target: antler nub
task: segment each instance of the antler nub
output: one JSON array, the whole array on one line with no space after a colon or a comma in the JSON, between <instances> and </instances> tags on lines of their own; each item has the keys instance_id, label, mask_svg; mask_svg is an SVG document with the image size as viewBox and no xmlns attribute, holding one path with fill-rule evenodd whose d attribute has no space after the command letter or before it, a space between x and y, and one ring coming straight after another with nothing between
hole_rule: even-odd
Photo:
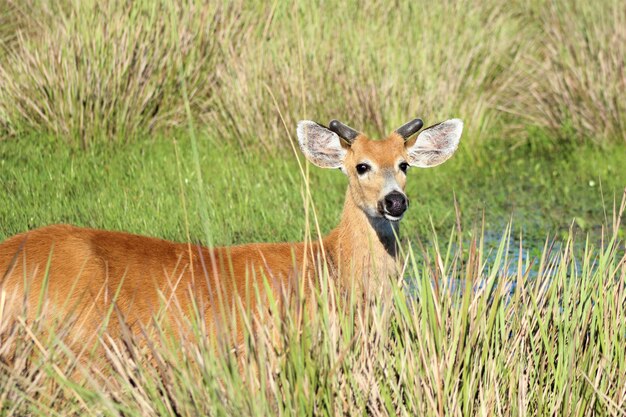
<instances>
[{"instance_id":1,"label":"antler nub","mask_svg":"<svg viewBox=\"0 0 626 417\"><path fill-rule=\"evenodd\" d=\"M408 122L397 129L396 128L396 133L402 137L405 141L411 136L417 132L422 128L424 124L421 119L417 118Z\"/></svg>"},{"instance_id":2,"label":"antler nub","mask_svg":"<svg viewBox=\"0 0 626 417\"><path fill-rule=\"evenodd\" d=\"M329 129L335 133L350 144L358 137L360 133L352 128L342 123L337 120L332 120L329 124Z\"/></svg>"}]
</instances>

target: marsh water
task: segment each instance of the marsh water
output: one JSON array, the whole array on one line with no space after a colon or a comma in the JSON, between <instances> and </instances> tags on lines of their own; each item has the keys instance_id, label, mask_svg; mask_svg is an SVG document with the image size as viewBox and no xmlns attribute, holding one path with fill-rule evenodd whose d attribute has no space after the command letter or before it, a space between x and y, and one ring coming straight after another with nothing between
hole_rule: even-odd
<instances>
[{"instance_id":1,"label":"marsh water","mask_svg":"<svg viewBox=\"0 0 626 417\"><path fill-rule=\"evenodd\" d=\"M610 236L599 227L589 234L580 231L570 230L566 239L548 235L545 239L516 237L506 232L485 231L481 240L462 239L462 243L450 242L440 245L440 255L445 256L447 250L451 260L454 256L462 258L455 271L450 271L447 277L436 282L431 280L432 284L454 296L462 296L467 287L465 265L469 257L468 253L473 245L482 253L479 269L480 273L473 275L474 279L469 286L476 292L486 289L490 282L490 277L495 276L493 283L497 284L502 281L503 296L507 299L515 293L518 280L523 279L528 282L540 281L547 289L556 273L564 273L567 278L578 277L583 267L583 259L591 256L591 270L595 268L595 259L611 245ZM417 289L418 284L409 266L405 275L409 288ZM436 262L432 254L435 249L431 246L422 251L422 262L427 256L431 262ZM626 255L626 245L618 240L616 248L619 260ZM563 262L567 262L567 267L564 272L561 267ZM506 230L505 226L500 230Z\"/></svg>"}]
</instances>

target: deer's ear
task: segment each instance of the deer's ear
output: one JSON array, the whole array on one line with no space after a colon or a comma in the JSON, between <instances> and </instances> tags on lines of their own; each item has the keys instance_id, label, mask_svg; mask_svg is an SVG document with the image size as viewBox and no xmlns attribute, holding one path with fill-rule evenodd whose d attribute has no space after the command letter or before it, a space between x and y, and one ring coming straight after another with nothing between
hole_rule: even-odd
<instances>
[{"instance_id":1,"label":"deer's ear","mask_svg":"<svg viewBox=\"0 0 626 417\"><path fill-rule=\"evenodd\" d=\"M405 145L410 165L424 168L436 166L444 162L452 156L457 149L463 128L463 122L459 119L450 119L428 128L424 130L414 139L407 141Z\"/></svg>"},{"instance_id":2,"label":"deer's ear","mask_svg":"<svg viewBox=\"0 0 626 417\"><path fill-rule=\"evenodd\" d=\"M340 137L335 133L328 129L312 121L305 120L298 123L297 134L300 147L302 151L309 161L318 166L324 168L341 168L347 152L342 145Z\"/></svg>"}]
</instances>

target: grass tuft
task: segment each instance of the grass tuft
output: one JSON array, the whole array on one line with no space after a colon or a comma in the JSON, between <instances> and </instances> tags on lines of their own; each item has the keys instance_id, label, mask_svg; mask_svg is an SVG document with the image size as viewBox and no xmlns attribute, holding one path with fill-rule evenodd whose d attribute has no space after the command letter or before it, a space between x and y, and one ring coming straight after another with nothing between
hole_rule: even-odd
<instances>
[{"instance_id":1,"label":"grass tuft","mask_svg":"<svg viewBox=\"0 0 626 417\"><path fill-rule=\"evenodd\" d=\"M0 127L9 135L31 132L52 134L84 149L96 141L123 142L161 130L185 124L186 115L180 91L177 63L181 60L185 67L184 79L189 91L189 100L196 113L206 112L216 84L216 66L220 52L220 41L227 35L232 41L238 29L236 15L229 6L191 4L186 6L147 1L131 2L114 0L102 3L97 1L66 2L63 6L47 9L37 3L32 4L32 12L21 11L32 19L41 19L41 29L33 32L19 32L13 46L0 61ZM173 26L168 18L170 12L175 14L179 25Z\"/></svg>"},{"instance_id":2,"label":"grass tuft","mask_svg":"<svg viewBox=\"0 0 626 417\"><path fill-rule=\"evenodd\" d=\"M576 0L565 2L532 2L525 17L530 37L536 36L536 52L524 56L522 62L515 69L517 80L505 94L513 94L506 110L518 114L523 129L536 134L529 126L546 131L554 143L583 143L590 141L601 144L626 141L626 100L623 93L626 88L626 8L622 2L614 0L603 0L597 3Z\"/></svg>"}]
</instances>

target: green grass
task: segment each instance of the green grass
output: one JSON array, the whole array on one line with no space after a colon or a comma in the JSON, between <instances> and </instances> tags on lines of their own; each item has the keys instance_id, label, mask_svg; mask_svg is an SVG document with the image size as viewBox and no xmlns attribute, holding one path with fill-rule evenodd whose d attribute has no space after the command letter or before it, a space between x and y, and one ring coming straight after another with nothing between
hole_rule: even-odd
<instances>
[{"instance_id":1,"label":"green grass","mask_svg":"<svg viewBox=\"0 0 626 417\"><path fill-rule=\"evenodd\" d=\"M305 223L303 207L304 184L294 155L270 156L253 149L244 151L205 136L199 138L199 153L203 186L199 191L190 140L184 133L177 142L164 139L111 148L103 146L85 153L66 148L59 148L42 138L0 143L0 239L43 225L63 222L92 227L121 230L185 241L187 223L193 240L206 242L200 215L202 200L209 215L209 234L214 244L223 245L257 241L293 241L302 240ZM437 231L446 233L455 222L454 201L455 195L468 228L481 222L484 214L488 230L500 230L512 218L516 232L523 231L525 236L542 240L547 233L566 233L573 221L583 232L594 232L606 221L605 212L621 194L626 183L626 151L622 145L605 150L590 148L574 148L570 152L542 156L525 148L512 152L497 145L469 150L470 144L463 142L458 154L444 165L432 170L414 169L410 171L407 191L412 203L402 226L404 236L411 238L429 235L433 224ZM339 171L310 167L310 181L313 199L322 230L325 234L338 223L348 181ZM185 198L187 213L183 208L181 193Z\"/></svg>"}]
</instances>

